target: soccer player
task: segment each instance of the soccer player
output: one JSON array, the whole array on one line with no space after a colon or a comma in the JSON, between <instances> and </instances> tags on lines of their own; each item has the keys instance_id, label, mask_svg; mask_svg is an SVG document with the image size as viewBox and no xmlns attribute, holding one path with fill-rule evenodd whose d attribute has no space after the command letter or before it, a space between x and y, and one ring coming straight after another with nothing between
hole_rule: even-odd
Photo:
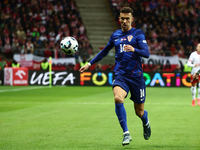
<instances>
[{"instance_id":1,"label":"soccer player","mask_svg":"<svg viewBox=\"0 0 200 150\"><path fill-rule=\"evenodd\" d=\"M198 97L197 104L200 105L200 78L196 78L196 76L193 80L193 76L196 72L197 73L198 70L200 70L200 43L198 43L196 49L197 50L191 53L188 61L187 64L190 67L192 67L191 76L191 80L192 86L191 86L192 102L192 106L195 106L196 104L196 92L197 82L199 87L198 90Z\"/></svg>"},{"instance_id":2,"label":"soccer player","mask_svg":"<svg viewBox=\"0 0 200 150\"><path fill-rule=\"evenodd\" d=\"M142 64L141 61L142 57L148 58L150 54L149 55L149 51L144 32L142 30L138 29L132 27L132 23L134 20L133 14L133 10L129 7L123 7L120 11L119 20L121 24L121 29L116 30L111 36L108 43L103 50L98 53L88 64L80 68L80 73L82 73L86 70L93 64L97 62L107 55L110 50L115 47L116 56L115 57L115 66L114 68L115 78L113 82L113 89L115 104L115 111L122 129L123 131L123 138L122 145L128 145L132 140L127 125L127 120L126 111L124 105L124 100L127 96L130 90L131 95L130 99L134 102L134 107L136 115L142 120L143 126L143 135L146 141L149 139L151 134L151 130L148 117L148 111L144 110L144 106L146 95L146 91L145 82L143 76Z\"/></svg>"}]
</instances>

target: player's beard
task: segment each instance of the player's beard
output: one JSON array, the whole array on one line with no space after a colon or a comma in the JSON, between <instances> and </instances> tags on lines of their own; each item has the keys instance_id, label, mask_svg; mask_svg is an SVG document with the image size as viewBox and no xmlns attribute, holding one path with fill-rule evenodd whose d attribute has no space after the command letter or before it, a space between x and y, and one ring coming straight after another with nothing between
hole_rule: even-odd
<instances>
[{"instance_id":1,"label":"player's beard","mask_svg":"<svg viewBox=\"0 0 200 150\"><path fill-rule=\"evenodd\" d=\"M129 25L127 24L121 24L122 31L124 31L125 32L129 30Z\"/></svg>"}]
</instances>

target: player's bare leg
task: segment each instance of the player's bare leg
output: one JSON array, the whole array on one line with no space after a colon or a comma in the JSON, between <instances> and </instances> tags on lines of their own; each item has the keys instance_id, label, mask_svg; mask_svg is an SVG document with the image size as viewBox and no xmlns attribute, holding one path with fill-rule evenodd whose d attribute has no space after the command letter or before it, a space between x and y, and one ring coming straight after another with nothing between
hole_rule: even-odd
<instances>
[{"instance_id":1,"label":"player's bare leg","mask_svg":"<svg viewBox=\"0 0 200 150\"><path fill-rule=\"evenodd\" d=\"M150 138L151 134L151 130L149 121L147 115L148 117L148 113L145 109L144 111L144 103L140 104L136 103L134 103L135 112L138 117L141 118L141 119L143 123L143 135L145 140L148 140Z\"/></svg>"},{"instance_id":2,"label":"player's bare leg","mask_svg":"<svg viewBox=\"0 0 200 150\"><path fill-rule=\"evenodd\" d=\"M120 124L123 130L123 138L122 145L125 146L123 145L128 145L132 140L132 139L128 130L127 124L126 113L124 106L124 98L125 98L127 94L126 91L119 86L115 86L113 89L113 91L115 102L115 111L118 118Z\"/></svg>"}]
</instances>

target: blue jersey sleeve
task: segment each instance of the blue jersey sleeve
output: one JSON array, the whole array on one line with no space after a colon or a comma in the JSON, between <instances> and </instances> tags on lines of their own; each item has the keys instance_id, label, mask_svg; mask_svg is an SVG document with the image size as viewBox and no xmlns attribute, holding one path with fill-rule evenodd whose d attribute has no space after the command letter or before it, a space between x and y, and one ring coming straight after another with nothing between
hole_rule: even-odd
<instances>
[{"instance_id":1,"label":"blue jersey sleeve","mask_svg":"<svg viewBox=\"0 0 200 150\"><path fill-rule=\"evenodd\" d=\"M91 65L94 64L99 61L108 54L109 51L113 48L114 44L112 39L112 35L114 34L112 34L107 45L97 54L94 58L90 61Z\"/></svg>"},{"instance_id":2,"label":"blue jersey sleeve","mask_svg":"<svg viewBox=\"0 0 200 150\"><path fill-rule=\"evenodd\" d=\"M139 48L135 48L135 53L140 56L147 58L149 58L150 55L147 43L146 41L144 32L142 30L138 30L138 32L136 34L138 41L139 47L141 48L137 49Z\"/></svg>"}]
</instances>

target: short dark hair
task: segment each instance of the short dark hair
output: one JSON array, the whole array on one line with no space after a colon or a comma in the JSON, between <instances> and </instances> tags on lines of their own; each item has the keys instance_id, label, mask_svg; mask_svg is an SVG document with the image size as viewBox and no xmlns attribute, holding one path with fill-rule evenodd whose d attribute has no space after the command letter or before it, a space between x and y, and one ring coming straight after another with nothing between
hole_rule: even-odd
<instances>
[{"instance_id":1,"label":"short dark hair","mask_svg":"<svg viewBox=\"0 0 200 150\"><path fill-rule=\"evenodd\" d=\"M120 13L131 13L133 17L134 12L132 8L128 7L124 7L120 9Z\"/></svg>"}]
</instances>

